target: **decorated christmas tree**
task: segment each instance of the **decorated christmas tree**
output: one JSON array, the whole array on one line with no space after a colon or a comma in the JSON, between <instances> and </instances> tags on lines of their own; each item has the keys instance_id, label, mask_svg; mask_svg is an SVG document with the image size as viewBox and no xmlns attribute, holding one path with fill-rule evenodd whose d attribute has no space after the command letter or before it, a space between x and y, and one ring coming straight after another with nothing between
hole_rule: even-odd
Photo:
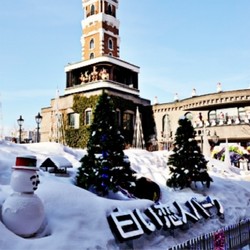
<instances>
[{"instance_id":1,"label":"decorated christmas tree","mask_svg":"<svg viewBox=\"0 0 250 250\"><path fill-rule=\"evenodd\" d=\"M207 187L209 187L212 180L207 171L207 162L203 155L199 146L195 138L195 131L189 119L183 117L178 122L179 126L176 131L175 138L173 153L169 156L168 164L170 169L171 175L170 179L167 180L167 185L171 187L177 188L181 188L190 187L192 182L200 181L207 184Z\"/></svg>"},{"instance_id":2,"label":"decorated christmas tree","mask_svg":"<svg viewBox=\"0 0 250 250\"><path fill-rule=\"evenodd\" d=\"M117 127L116 114L112 100L104 91L99 100L94 113L94 118L90 128L90 138L87 147L87 155L82 160L82 164L78 171L76 179L76 184L84 189L91 190L99 195L104 196L108 194L110 190L116 192L119 187L129 190L135 185L135 179L134 172L130 167L130 163L123 153L124 145L124 138Z\"/></svg>"}]
</instances>

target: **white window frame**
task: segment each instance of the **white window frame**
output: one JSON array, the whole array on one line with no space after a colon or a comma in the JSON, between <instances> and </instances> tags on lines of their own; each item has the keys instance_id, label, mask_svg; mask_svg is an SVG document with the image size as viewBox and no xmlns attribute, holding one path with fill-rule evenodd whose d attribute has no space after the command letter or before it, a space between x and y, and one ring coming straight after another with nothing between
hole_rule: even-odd
<instances>
[{"instance_id":1,"label":"white window frame","mask_svg":"<svg viewBox=\"0 0 250 250\"><path fill-rule=\"evenodd\" d=\"M92 109L91 108L87 108L85 111L85 117L84 124L87 125L91 125L92 121Z\"/></svg>"}]
</instances>

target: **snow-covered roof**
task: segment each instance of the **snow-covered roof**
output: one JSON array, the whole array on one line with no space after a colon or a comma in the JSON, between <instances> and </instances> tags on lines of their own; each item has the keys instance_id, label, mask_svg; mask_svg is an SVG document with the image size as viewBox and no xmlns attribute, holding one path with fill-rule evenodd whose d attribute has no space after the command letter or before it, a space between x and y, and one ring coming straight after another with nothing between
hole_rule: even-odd
<instances>
[{"instance_id":1,"label":"snow-covered roof","mask_svg":"<svg viewBox=\"0 0 250 250\"><path fill-rule=\"evenodd\" d=\"M72 165L70 161L64 157L62 156L56 155L51 156L47 157L43 162L42 160L40 167L56 167L60 169L61 168L72 168Z\"/></svg>"}]
</instances>

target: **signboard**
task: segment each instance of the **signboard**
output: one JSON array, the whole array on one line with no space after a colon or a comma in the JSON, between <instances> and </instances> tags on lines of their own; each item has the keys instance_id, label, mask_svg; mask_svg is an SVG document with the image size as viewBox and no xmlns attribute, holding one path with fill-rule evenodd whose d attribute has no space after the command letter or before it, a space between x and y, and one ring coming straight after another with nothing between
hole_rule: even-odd
<instances>
[{"instance_id":1,"label":"signboard","mask_svg":"<svg viewBox=\"0 0 250 250\"><path fill-rule=\"evenodd\" d=\"M216 199L212 199L208 196L206 199L200 202L195 198L193 198L185 203L185 207L176 202L172 204L175 208L177 212L173 212L173 210L166 204L158 203L151 206L142 211L138 209L123 211L121 209L117 208L107 217L111 229L114 234L119 241L122 242L141 237L144 233L149 234L157 230L165 230L174 229L185 225L190 221L194 223L198 221L203 218L208 219L213 215L212 211L217 214L220 218L224 218L224 210L220 202Z\"/></svg>"}]
</instances>

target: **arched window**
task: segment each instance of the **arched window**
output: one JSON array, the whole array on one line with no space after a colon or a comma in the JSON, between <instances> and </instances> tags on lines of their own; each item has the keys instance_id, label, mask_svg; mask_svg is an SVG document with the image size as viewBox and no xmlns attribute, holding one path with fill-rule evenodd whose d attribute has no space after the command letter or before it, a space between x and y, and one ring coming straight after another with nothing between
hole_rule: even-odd
<instances>
[{"instance_id":1,"label":"arched window","mask_svg":"<svg viewBox=\"0 0 250 250\"><path fill-rule=\"evenodd\" d=\"M162 137L167 137L168 139L171 135L171 130L170 119L168 114L165 114L162 119Z\"/></svg>"},{"instance_id":2,"label":"arched window","mask_svg":"<svg viewBox=\"0 0 250 250\"><path fill-rule=\"evenodd\" d=\"M246 113L245 108L241 107L238 109L238 114L240 121L244 121L246 117Z\"/></svg>"},{"instance_id":3,"label":"arched window","mask_svg":"<svg viewBox=\"0 0 250 250\"><path fill-rule=\"evenodd\" d=\"M95 45L93 37L90 41L89 46L90 49L94 49L94 45Z\"/></svg>"},{"instance_id":4,"label":"arched window","mask_svg":"<svg viewBox=\"0 0 250 250\"><path fill-rule=\"evenodd\" d=\"M94 15L95 13L95 6L93 5L91 5L91 15Z\"/></svg>"},{"instance_id":5,"label":"arched window","mask_svg":"<svg viewBox=\"0 0 250 250\"><path fill-rule=\"evenodd\" d=\"M111 50L113 50L113 40L110 38L109 37L108 44L108 48Z\"/></svg>"},{"instance_id":6,"label":"arched window","mask_svg":"<svg viewBox=\"0 0 250 250\"><path fill-rule=\"evenodd\" d=\"M191 112L187 112L187 114L186 112L184 116L189 120L192 122L193 118L193 114Z\"/></svg>"},{"instance_id":7,"label":"arched window","mask_svg":"<svg viewBox=\"0 0 250 250\"><path fill-rule=\"evenodd\" d=\"M211 125L214 126L217 124L217 115L215 110L211 110L208 115L208 120Z\"/></svg>"},{"instance_id":8,"label":"arched window","mask_svg":"<svg viewBox=\"0 0 250 250\"><path fill-rule=\"evenodd\" d=\"M94 53L90 53L90 59L93 59L94 57Z\"/></svg>"},{"instance_id":9,"label":"arched window","mask_svg":"<svg viewBox=\"0 0 250 250\"><path fill-rule=\"evenodd\" d=\"M108 13L106 14L112 15L112 6L110 5L108 5Z\"/></svg>"}]
</instances>

